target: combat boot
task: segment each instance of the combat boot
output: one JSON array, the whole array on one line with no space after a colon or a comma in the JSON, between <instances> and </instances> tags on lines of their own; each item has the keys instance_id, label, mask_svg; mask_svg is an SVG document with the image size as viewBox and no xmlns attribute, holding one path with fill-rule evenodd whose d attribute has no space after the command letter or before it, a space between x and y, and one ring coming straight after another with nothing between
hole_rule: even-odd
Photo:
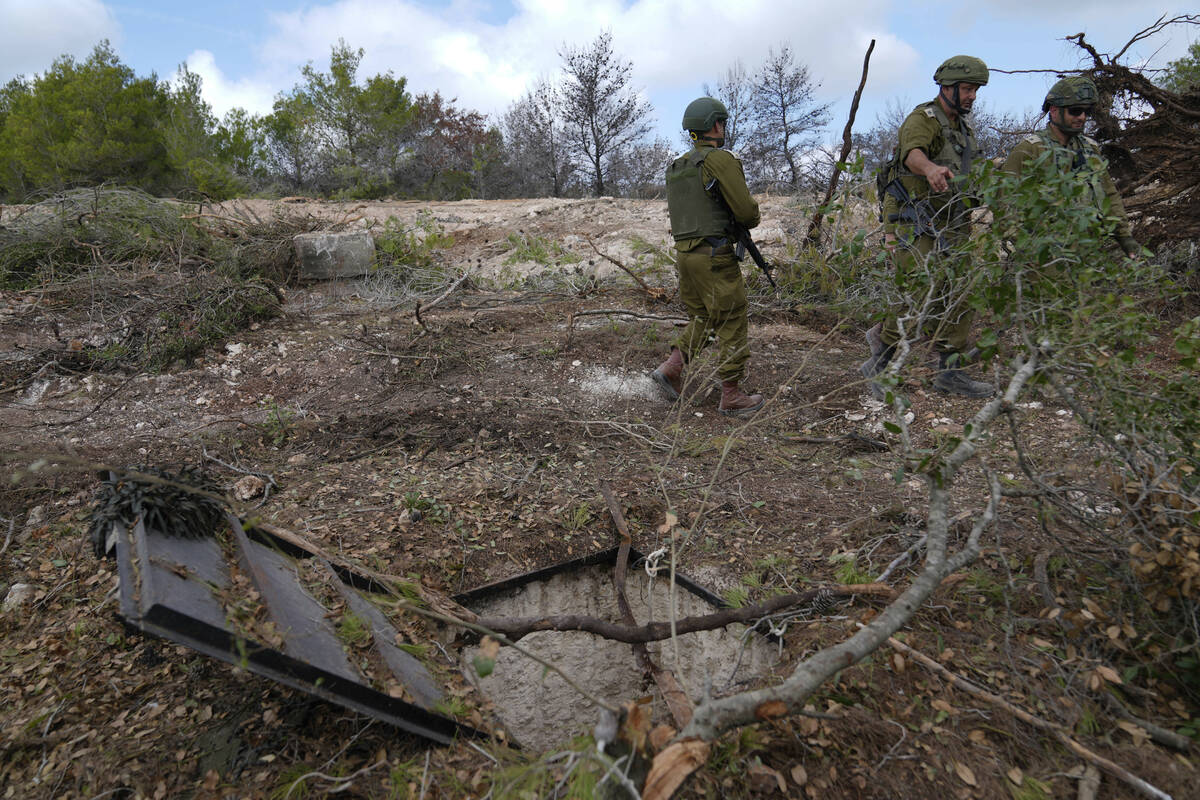
<instances>
[{"instance_id":1,"label":"combat boot","mask_svg":"<svg viewBox=\"0 0 1200 800\"><path fill-rule=\"evenodd\" d=\"M990 397L995 394L995 386L991 383L973 380L965 371L957 366L962 362L961 354L954 352L944 352L939 354L939 369L935 376L932 386L940 392L978 399Z\"/></svg>"},{"instance_id":2,"label":"combat boot","mask_svg":"<svg viewBox=\"0 0 1200 800\"><path fill-rule=\"evenodd\" d=\"M678 347L672 347L670 356L652 372L651 377L657 383L669 400L673 402L678 400L683 387L682 376L682 371L684 363L682 352Z\"/></svg>"},{"instance_id":3,"label":"combat boot","mask_svg":"<svg viewBox=\"0 0 1200 800\"><path fill-rule=\"evenodd\" d=\"M894 355L896 347L892 345L883 347L877 352L873 352L871 356L860 365L859 371L865 378L872 379L869 385L872 395L878 400L883 401L886 397L886 390L882 384L873 379L883 372Z\"/></svg>"},{"instance_id":4,"label":"combat boot","mask_svg":"<svg viewBox=\"0 0 1200 800\"><path fill-rule=\"evenodd\" d=\"M739 386L738 381L721 381L722 392L718 410L723 415L741 417L748 417L761 408L764 404L764 397L760 394L753 394L747 395Z\"/></svg>"}]
</instances>

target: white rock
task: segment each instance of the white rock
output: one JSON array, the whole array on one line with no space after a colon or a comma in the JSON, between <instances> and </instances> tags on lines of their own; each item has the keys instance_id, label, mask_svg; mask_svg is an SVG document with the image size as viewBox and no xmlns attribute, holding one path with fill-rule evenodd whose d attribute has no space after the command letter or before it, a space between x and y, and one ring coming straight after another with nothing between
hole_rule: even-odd
<instances>
[{"instance_id":1,"label":"white rock","mask_svg":"<svg viewBox=\"0 0 1200 800\"><path fill-rule=\"evenodd\" d=\"M11 586L3 602L3 611L8 612L22 608L30 604L32 601L36 590L34 586L30 584L19 583Z\"/></svg>"},{"instance_id":2,"label":"white rock","mask_svg":"<svg viewBox=\"0 0 1200 800\"><path fill-rule=\"evenodd\" d=\"M252 475L247 475L235 483L233 487L233 494L236 499L241 501L245 501L262 495L265 489L265 483L262 478Z\"/></svg>"}]
</instances>

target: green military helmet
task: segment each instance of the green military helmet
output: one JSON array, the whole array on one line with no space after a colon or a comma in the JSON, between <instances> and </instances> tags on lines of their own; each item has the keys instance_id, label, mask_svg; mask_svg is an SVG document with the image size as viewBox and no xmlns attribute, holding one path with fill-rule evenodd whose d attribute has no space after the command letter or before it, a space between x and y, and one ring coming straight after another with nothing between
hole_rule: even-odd
<instances>
[{"instance_id":1,"label":"green military helmet","mask_svg":"<svg viewBox=\"0 0 1200 800\"><path fill-rule=\"evenodd\" d=\"M1053 107L1080 106L1094 106L1098 101L1098 89L1090 77L1080 75L1063 78L1053 85L1046 96L1042 108L1043 113Z\"/></svg>"},{"instance_id":2,"label":"green military helmet","mask_svg":"<svg viewBox=\"0 0 1200 800\"><path fill-rule=\"evenodd\" d=\"M702 97L693 101L686 107L682 120L683 129L689 131L706 132L711 130L716 121L728 119L729 115L727 108L721 101L710 97Z\"/></svg>"},{"instance_id":3,"label":"green military helmet","mask_svg":"<svg viewBox=\"0 0 1200 800\"><path fill-rule=\"evenodd\" d=\"M933 76L936 83L942 86L952 86L959 83L970 83L983 86L988 83L989 71L985 62L978 58L966 55L956 55L946 60L938 67Z\"/></svg>"}]
</instances>

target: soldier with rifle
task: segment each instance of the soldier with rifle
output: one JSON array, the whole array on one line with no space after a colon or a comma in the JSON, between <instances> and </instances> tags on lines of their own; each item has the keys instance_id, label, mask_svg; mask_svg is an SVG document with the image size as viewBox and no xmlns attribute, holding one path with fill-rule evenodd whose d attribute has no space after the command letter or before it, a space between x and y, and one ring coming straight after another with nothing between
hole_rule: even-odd
<instances>
[{"instance_id":1,"label":"soldier with rifle","mask_svg":"<svg viewBox=\"0 0 1200 800\"><path fill-rule=\"evenodd\" d=\"M719 409L721 414L742 417L751 415L765 404L762 394L746 394L739 385L744 378L749 357L746 290L735 245L748 243L752 256L757 253L747 231L760 223L759 205L750 195L740 161L723 147L727 108L717 99L702 97L687 105L682 122L693 143L692 149L675 159L666 171L667 201L676 256L680 295L690 320L672 346L669 357L651 375L670 401L678 400L682 388L684 365L701 352L714 332L719 343L718 375L722 387Z\"/></svg>"},{"instance_id":2,"label":"soldier with rifle","mask_svg":"<svg viewBox=\"0 0 1200 800\"><path fill-rule=\"evenodd\" d=\"M978 58L959 54L940 64L933 77L940 89L935 100L916 106L900 127L898 145L890 163L885 165L879 179L886 246L891 253L893 266L900 274L923 268L929 262L960 257L954 251L968 239L970 200L964 195L961 184L978 153L973 130L967 120L979 89L988 83L989 68ZM995 392L992 384L971 379L962 368L973 313L962 298L950 301L944 297L950 287L945 283L935 284L930 311L933 341L938 354L938 369L932 385L941 392L975 398L989 397ZM868 332L873 354L859 367L862 375L871 380L871 392L880 400L886 396L883 386L875 380L887 367L902 336L914 340L921 332L900 329L898 312L893 312L884 322L877 341Z\"/></svg>"}]
</instances>

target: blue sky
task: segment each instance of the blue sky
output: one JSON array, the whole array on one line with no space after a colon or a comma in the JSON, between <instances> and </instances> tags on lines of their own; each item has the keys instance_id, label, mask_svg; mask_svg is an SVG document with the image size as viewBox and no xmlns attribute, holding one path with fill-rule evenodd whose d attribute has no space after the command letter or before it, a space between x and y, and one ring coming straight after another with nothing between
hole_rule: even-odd
<instances>
[{"instance_id":1,"label":"blue sky","mask_svg":"<svg viewBox=\"0 0 1200 800\"><path fill-rule=\"evenodd\" d=\"M386 71L407 77L411 91L440 91L464 107L498 115L537 78L557 72L562 45L585 46L603 29L612 30L615 50L634 63L634 80L655 108L657 131L674 140L682 108L738 58L750 70L760 65L768 48L787 44L821 84L820 97L835 104L829 139L839 138L868 40L878 40L857 128L866 129L890 101L909 106L933 96L932 71L941 60L956 53L976 54L994 68L1076 68L1081 50L1061 38L1082 31L1101 52L1114 52L1161 14L1172 16L1189 11L1181 5L1135 6L1121 0L984 0L921 3L880 0L807 1L725 0L517 0L510 2L407 0L285 0L182 2L75 0L0 0L0 81L42 71L61 53L85 56L100 39L108 38L123 61L140 73L170 78L183 61L203 77L205 96L219 116L235 105L260 113L268 111L273 97L298 82L304 62L327 68L330 46L340 38L364 50L363 75ZM1021 113L1039 105L1053 75L996 76L980 96L990 111ZM1126 62L1160 66L1179 56L1200 36L1200 26L1178 26L1132 49Z\"/></svg>"}]
</instances>

